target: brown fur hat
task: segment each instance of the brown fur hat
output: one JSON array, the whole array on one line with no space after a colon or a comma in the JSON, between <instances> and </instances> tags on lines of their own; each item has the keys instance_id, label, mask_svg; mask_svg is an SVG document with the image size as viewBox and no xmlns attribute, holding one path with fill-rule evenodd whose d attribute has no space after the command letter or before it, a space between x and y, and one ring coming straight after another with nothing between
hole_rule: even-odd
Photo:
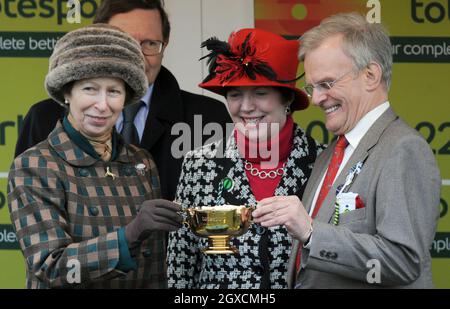
<instances>
[{"instance_id":1,"label":"brown fur hat","mask_svg":"<svg viewBox=\"0 0 450 309\"><path fill-rule=\"evenodd\" d=\"M122 79L133 91L124 104L137 101L147 92L148 82L145 72L145 61L140 46L136 40L118 28L105 24L94 24L70 32L63 36L56 44L52 55L49 60L49 71L45 80L45 86L49 95L58 102L64 105L64 99L63 86L71 82L88 78L101 77L114 77Z\"/></svg>"}]
</instances>

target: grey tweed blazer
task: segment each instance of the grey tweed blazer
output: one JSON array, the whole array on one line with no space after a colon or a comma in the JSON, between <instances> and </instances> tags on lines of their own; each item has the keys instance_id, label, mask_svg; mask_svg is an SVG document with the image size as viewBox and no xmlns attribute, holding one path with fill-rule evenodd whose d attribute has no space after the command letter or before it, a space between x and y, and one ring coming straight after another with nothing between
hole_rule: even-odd
<instances>
[{"instance_id":1,"label":"grey tweed blazer","mask_svg":"<svg viewBox=\"0 0 450 309\"><path fill-rule=\"evenodd\" d=\"M294 242L288 270L288 283L290 287L305 288L371 288L380 287L403 288L432 288L430 248L435 234L439 212L441 180L435 158L428 144L419 133L408 126L390 108L375 122L363 138L329 192L315 220L310 249L302 249L301 269L299 273L295 273L295 254L300 246L298 240ZM365 206L341 215L339 223L336 227L331 224L334 208L336 190L339 185L343 184L349 169L359 162L364 162L362 169L348 191L358 193ZM336 143L332 143L317 160L304 193L303 204L309 210L317 187L328 165ZM379 279L374 272L379 265Z\"/></svg>"}]
</instances>

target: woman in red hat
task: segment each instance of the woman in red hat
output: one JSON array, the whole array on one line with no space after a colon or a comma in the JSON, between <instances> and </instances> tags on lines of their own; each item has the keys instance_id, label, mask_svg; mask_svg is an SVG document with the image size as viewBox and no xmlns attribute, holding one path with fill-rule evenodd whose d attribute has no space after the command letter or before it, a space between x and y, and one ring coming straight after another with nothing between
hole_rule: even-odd
<instances>
[{"instance_id":1,"label":"woman in red hat","mask_svg":"<svg viewBox=\"0 0 450 309\"><path fill-rule=\"evenodd\" d=\"M299 41L287 40L275 34L258 29L243 29L231 34L227 43L212 38L201 44L211 52L207 55L210 75L199 86L226 97L228 109L234 123L233 133L228 140L210 144L188 153L185 157L177 193L177 200L183 208L209 205L255 205L264 198L278 196L282 199L291 196L301 197L315 160L322 147L293 122L291 112L308 108L307 94L295 87L298 58ZM287 288L285 276L291 248L291 238L284 226L268 228L253 224L244 235L233 238L230 243L239 250L234 254L203 254L202 249L207 247L207 239L195 236L187 226L170 234L168 253L168 265L169 287L178 288Z\"/></svg>"}]
</instances>

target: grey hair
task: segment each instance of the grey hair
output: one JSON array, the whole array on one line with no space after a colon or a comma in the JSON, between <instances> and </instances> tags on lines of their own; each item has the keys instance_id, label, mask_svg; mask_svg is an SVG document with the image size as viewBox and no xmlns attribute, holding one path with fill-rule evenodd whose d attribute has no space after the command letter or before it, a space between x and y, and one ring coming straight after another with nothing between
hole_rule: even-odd
<instances>
[{"instance_id":1,"label":"grey hair","mask_svg":"<svg viewBox=\"0 0 450 309\"><path fill-rule=\"evenodd\" d=\"M382 70L382 80L385 84L388 91L391 85L392 65L392 46L390 41L388 32L383 25L375 23L368 23L363 16L358 13L341 13L329 17L323 20L320 25L311 29L303 34L300 39L300 43L299 60L304 61L306 54L317 48L325 39L338 34L343 34L343 51L347 56L351 58L356 68L360 70L364 69L372 62L379 64Z\"/></svg>"}]
</instances>

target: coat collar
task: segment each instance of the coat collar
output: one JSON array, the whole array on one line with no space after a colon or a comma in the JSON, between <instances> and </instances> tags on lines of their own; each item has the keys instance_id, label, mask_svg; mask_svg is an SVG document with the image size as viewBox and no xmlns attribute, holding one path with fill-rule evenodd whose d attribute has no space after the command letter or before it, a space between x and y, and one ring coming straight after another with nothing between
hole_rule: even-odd
<instances>
[{"instance_id":1,"label":"coat collar","mask_svg":"<svg viewBox=\"0 0 450 309\"><path fill-rule=\"evenodd\" d=\"M183 121L183 108L181 94L181 90L175 77L169 70L162 66L158 75L154 83L154 87L151 102L151 112L156 118L168 121L174 123Z\"/></svg>"},{"instance_id":2,"label":"coat collar","mask_svg":"<svg viewBox=\"0 0 450 309\"><path fill-rule=\"evenodd\" d=\"M181 93L182 92L176 79L171 72L162 66L158 75L155 81L151 101L150 111L147 118L141 144L145 149L151 149L156 142L171 128L173 124L184 121L183 117L184 109Z\"/></svg>"},{"instance_id":3,"label":"coat collar","mask_svg":"<svg viewBox=\"0 0 450 309\"><path fill-rule=\"evenodd\" d=\"M317 154L311 149L317 145L310 145L304 132L296 125L294 125L294 131L293 146L286 163L285 172L280 181L275 191L275 196L295 195L300 191L307 179L306 175L307 171L314 162ZM219 182L225 178L233 180L234 186L230 191L224 193L224 199L228 201L238 200L239 201L248 201L249 205L256 205L257 203L254 195L251 190L249 182L244 169L244 162L237 148L236 142L232 134L227 143L224 153L224 161L220 164L223 169L223 173L219 174ZM220 150L220 147L215 148ZM218 155L215 152L214 156Z\"/></svg>"},{"instance_id":4,"label":"coat collar","mask_svg":"<svg viewBox=\"0 0 450 309\"><path fill-rule=\"evenodd\" d=\"M70 165L78 167L87 167L92 165L101 160L91 156L85 152L75 143L71 140L66 132L63 128L61 121L58 122L55 128L50 134L47 139L49 146L61 159L65 161ZM128 153L126 145L119 150L119 154L116 162L129 163L131 162L131 158ZM120 135L117 137L121 139Z\"/></svg>"}]
</instances>

